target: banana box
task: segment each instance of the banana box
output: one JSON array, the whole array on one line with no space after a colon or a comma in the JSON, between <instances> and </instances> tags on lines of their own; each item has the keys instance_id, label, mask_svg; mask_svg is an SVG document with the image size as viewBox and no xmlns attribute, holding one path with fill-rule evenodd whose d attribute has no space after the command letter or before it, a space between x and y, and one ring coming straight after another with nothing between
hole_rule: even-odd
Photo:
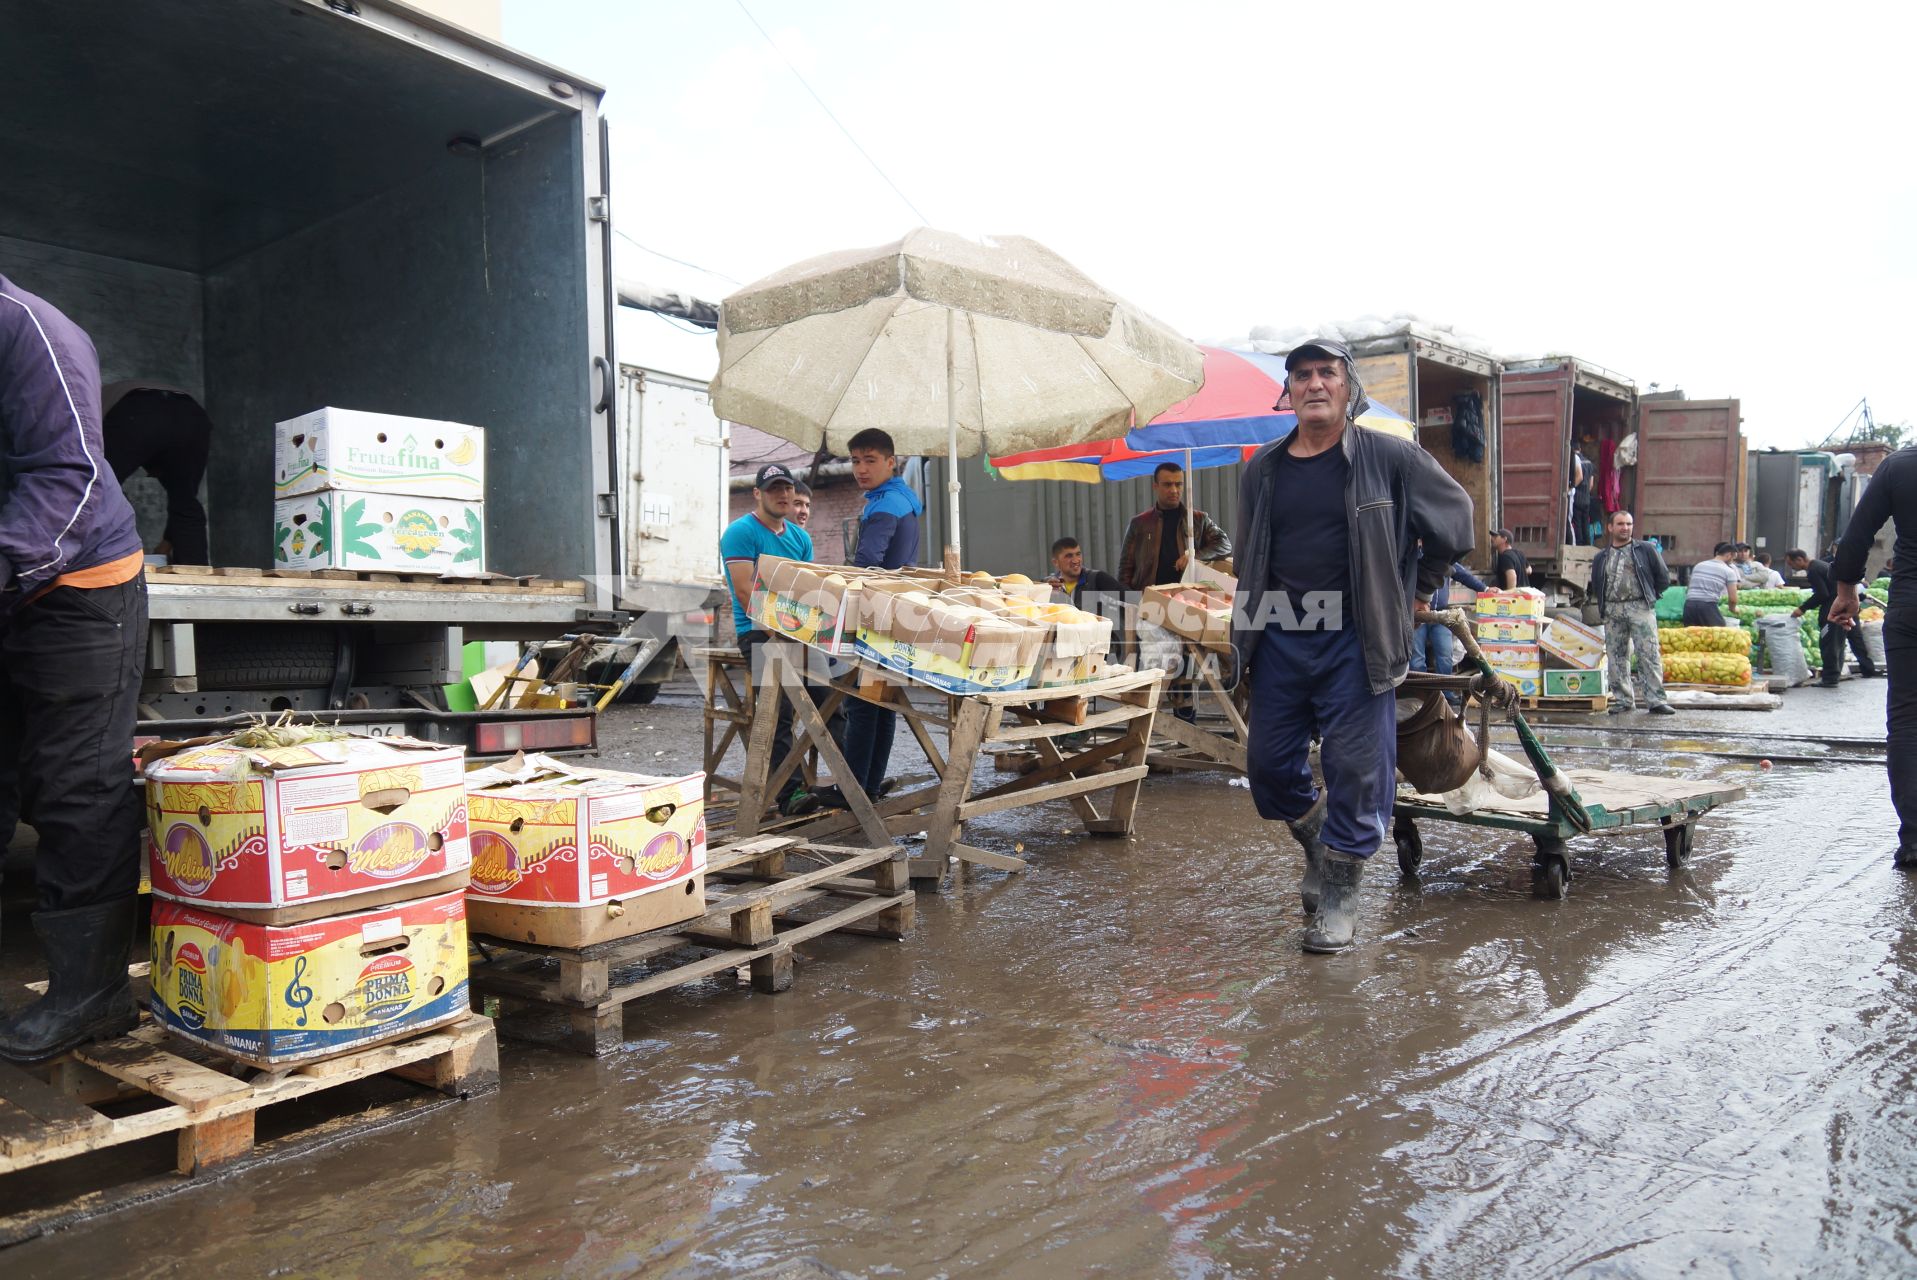
<instances>
[{"instance_id":1,"label":"banana box","mask_svg":"<svg viewBox=\"0 0 1917 1280\"><path fill-rule=\"evenodd\" d=\"M1493 672L1501 679L1515 686L1522 696L1538 696L1542 691L1542 671L1535 666L1526 668L1505 668L1493 666Z\"/></svg>"},{"instance_id":2,"label":"banana box","mask_svg":"<svg viewBox=\"0 0 1917 1280\"><path fill-rule=\"evenodd\" d=\"M703 915L703 875L707 854L703 774L666 778L583 767L533 754L467 774L474 860L468 908L475 932L565 946L603 940ZM585 909L583 919L568 919L566 909ZM599 909L614 904L621 908L617 915Z\"/></svg>"},{"instance_id":3,"label":"banana box","mask_svg":"<svg viewBox=\"0 0 1917 1280\"><path fill-rule=\"evenodd\" d=\"M857 588L867 575L855 568L817 565L782 557L760 557L751 601L750 616L763 628L835 655L850 644L852 626L847 617L856 617Z\"/></svg>"},{"instance_id":4,"label":"banana box","mask_svg":"<svg viewBox=\"0 0 1917 1280\"><path fill-rule=\"evenodd\" d=\"M278 924L463 885L470 861L462 748L405 738L350 738L252 750L223 739L147 747L146 800L151 885L158 896Z\"/></svg>"},{"instance_id":5,"label":"banana box","mask_svg":"<svg viewBox=\"0 0 1917 1280\"><path fill-rule=\"evenodd\" d=\"M1542 592L1529 587L1512 590L1490 590L1477 594L1474 604L1475 612L1479 615L1543 618L1545 611L1545 598Z\"/></svg>"},{"instance_id":6,"label":"banana box","mask_svg":"<svg viewBox=\"0 0 1917 1280\"><path fill-rule=\"evenodd\" d=\"M155 1019L179 1035L256 1066L271 1067L326 1057L411 1035L465 1017L469 1010L464 892L457 890L390 906L287 925L256 924L180 903L156 900L152 913L150 1009Z\"/></svg>"},{"instance_id":7,"label":"banana box","mask_svg":"<svg viewBox=\"0 0 1917 1280\"><path fill-rule=\"evenodd\" d=\"M853 639L858 656L954 694L1026 688L1050 630L1045 624L1019 616L1007 616L957 600L946 600L915 581L889 579L871 579L860 593L860 625Z\"/></svg>"},{"instance_id":8,"label":"banana box","mask_svg":"<svg viewBox=\"0 0 1917 1280\"><path fill-rule=\"evenodd\" d=\"M276 424L274 497L285 498L332 488L478 502L485 497L485 433L482 428L458 423L327 407Z\"/></svg>"},{"instance_id":9,"label":"banana box","mask_svg":"<svg viewBox=\"0 0 1917 1280\"><path fill-rule=\"evenodd\" d=\"M1518 617L1491 615L1479 615L1473 619L1475 633L1481 645L1488 643L1511 644L1536 644L1540 637L1539 619L1533 617Z\"/></svg>"},{"instance_id":10,"label":"banana box","mask_svg":"<svg viewBox=\"0 0 1917 1280\"><path fill-rule=\"evenodd\" d=\"M432 573L443 575L476 575L485 571L485 504L394 493L330 489L274 501L273 554L275 568L300 570L337 569Z\"/></svg>"},{"instance_id":11,"label":"banana box","mask_svg":"<svg viewBox=\"0 0 1917 1280\"><path fill-rule=\"evenodd\" d=\"M1548 620L1544 626L1541 644L1544 665L1547 669L1593 671L1603 667L1606 655L1605 640L1602 631L1570 618L1557 617Z\"/></svg>"}]
</instances>

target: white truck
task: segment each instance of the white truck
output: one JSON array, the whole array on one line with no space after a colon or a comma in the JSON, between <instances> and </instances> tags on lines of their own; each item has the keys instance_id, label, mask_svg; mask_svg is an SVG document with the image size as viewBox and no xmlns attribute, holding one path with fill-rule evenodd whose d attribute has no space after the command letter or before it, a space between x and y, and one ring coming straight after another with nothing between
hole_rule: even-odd
<instances>
[{"instance_id":1,"label":"white truck","mask_svg":"<svg viewBox=\"0 0 1917 1280\"><path fill-rule=\"evenodd\" d=\"M253 713L293 709L496 750L590 748L595 736L589 712L482 714L445 711L438 687L459 681L464 643L623 632L646 613L660 643L715 590L724 436L705 419L665 408L665 396L695 390L615 362L607 133L596 86L403 4L380 0L200 0L98 7L59 0L7 0L0 60L0 270L61 308L93 336L105 380L155 379L192 391L216 423L206 481L214 575L149 574L152 632L142 734L199 732ZM537 580L466 586L430 581L272 576L273 425L325 405L474 424L487 429L486 568Z\"/></svg>"}]
</instances>

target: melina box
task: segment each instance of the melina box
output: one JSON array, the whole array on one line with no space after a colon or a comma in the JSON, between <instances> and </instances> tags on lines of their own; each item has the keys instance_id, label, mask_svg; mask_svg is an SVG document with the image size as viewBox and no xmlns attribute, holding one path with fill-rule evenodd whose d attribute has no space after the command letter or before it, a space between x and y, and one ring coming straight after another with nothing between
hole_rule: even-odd
<instances>
[{"instance_id":1,"label":"melina box","mask_svg":"<svg viewBox=\"0 0 1917 1280\"><path fill-rule=\"evenodd\" d=\"M456 423L327 407L276 424L274 497L281 498L333 489L442 498L477 503L485 497L485 434L482 428Z\"/></svg>"},{"instance_id":2,"label":"melina box","mask_svg":"<svg viewBox=\"0 0 1917 1280\"><path fill-rule=\"evenodd\" d=\"M485 543L484 503L352 490L327 490L274 501L274 567L282 569L341 569L475 575L484 571Z\"/></svg>"},{"instance_id":3,"label":"melina box","mask_svg":"<svg viewBox=\"0 0 1917 1280\"><path fill-rule=\"evenodd\" d=\"M1495 590L1478 593L1474 602L1475 612L1479 615L1543 618L1545 611L1545 598L1542 592L1529 587L1512 590Z\"/></svg>"},{"instance_id":4,"label":"melina box","mask_svg":"<svg viewBox=\"0 0 1917 1280\"><path fill-rule=\"evenodd\" d=\"M267 1068L319 1059L404 1037L467 1016L469 1005L464 893L456 890L384 907L286 925L252 923L181 903L159 900L153 904L150 1011L169 1030L251 1065Z\"/></svg>"},{"instance_id":5,"label":"melina box","mask_svg":"<svg viewBox=\"0 0 1917 1280\"><path fill-rule=\"evenodd\" d=\"M260 749L237 747L228 739L153 744L144 750L150 872L155 895L263 923L287 923L465 885L470 861L462 748L401 738L347 738Z\"/></svg>"},{"instance_id":6,"label":"melina box","mask_svg":"<svg viewBox=\"0 0 1917 1280\"><path fill-rule=\"evenodd\" d=\"M583 767L533 754L467 774L474 860L467 905L474 933L572 948L589 945L696 918L705 912L703 885L707 851L703 774L664 778Z\"/></svg>"}]
</instances>

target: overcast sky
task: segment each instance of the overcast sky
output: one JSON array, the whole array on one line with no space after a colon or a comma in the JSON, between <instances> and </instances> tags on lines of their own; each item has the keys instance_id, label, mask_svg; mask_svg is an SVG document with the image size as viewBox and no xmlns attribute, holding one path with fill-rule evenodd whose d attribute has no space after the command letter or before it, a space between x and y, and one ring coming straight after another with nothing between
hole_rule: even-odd
<instances>
[{"instance_id":1,"label":"overcast sky","mask_svg":"<svg viewBox=\"0 0 1917 1280\"><path fill-rule=\"evenodd\" d=\"M504 0L506 41L609 88L616 226L642 246L718 274L695 273L621 243L622 267L642 277L718 293L826 249L885 242L920 222L963 232L1031 235L1102 283L1201 341L1370 314L1410 313L1479 336L1500 353L1567 353L1699 397L1739 396L1752 445L1798 446L1822 437L1863 396L1881 421L1916 420L1917 183L1911 6L1535 5L1128 3L975 0L954 4L745 0L776 50L732 0ZM622 323L620 358L705 378L717 365L712 343L635 312ZM788 58L900 190L896 195L813 99L782 58Z\"/></svg>"}]
</instances>

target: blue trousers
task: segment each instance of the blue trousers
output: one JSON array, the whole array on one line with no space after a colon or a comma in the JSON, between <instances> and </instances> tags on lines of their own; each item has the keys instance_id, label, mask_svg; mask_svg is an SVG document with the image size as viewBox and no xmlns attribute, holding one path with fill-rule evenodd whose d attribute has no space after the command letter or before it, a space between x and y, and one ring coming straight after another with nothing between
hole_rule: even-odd
<instances>
[{"instance_id":1,"label":"blue trousers","mask_svg":"<svg viewBox=\"0 0 1917 1280\"><path fill-rule=\"evenodd\" d=\"M1328 850L1368 858L1383 843L1395 794L1396 702L1394 691L1371 694L1356 632L1284 631L1273 626L1263 634L1252 670L1249 705L1248 780L1259 815L1268 820L1295 821L1304 817L1318 798L1307 754L1314 734L1321 739L1320 761L1328 797L1322 839Z\"/></svg>"},{"instance_id":2,"label":"blue trousers","mask_svg":"<svg viewBox=\"0 0 1917 1280\"><path fill-rule=\"evenodd\" d=\"M846 726L843 747L845 756L857 782L869 797L875 798L888 769L896 727L896 713L859 699L848 699L845 705Z\"/></svg>"},{"instance_id":3,"label":"blue trousers","mask_svg":"<svg viewBox=\"0 0 1917 1280\"><path fill-rule=\"evenodd\" d=\"M1434 624L1413 627L1409 657L1410 670L1435 674L1452 674L1456 668L1451 633L1444 627Z\"/></svg>"}]
</instances>

